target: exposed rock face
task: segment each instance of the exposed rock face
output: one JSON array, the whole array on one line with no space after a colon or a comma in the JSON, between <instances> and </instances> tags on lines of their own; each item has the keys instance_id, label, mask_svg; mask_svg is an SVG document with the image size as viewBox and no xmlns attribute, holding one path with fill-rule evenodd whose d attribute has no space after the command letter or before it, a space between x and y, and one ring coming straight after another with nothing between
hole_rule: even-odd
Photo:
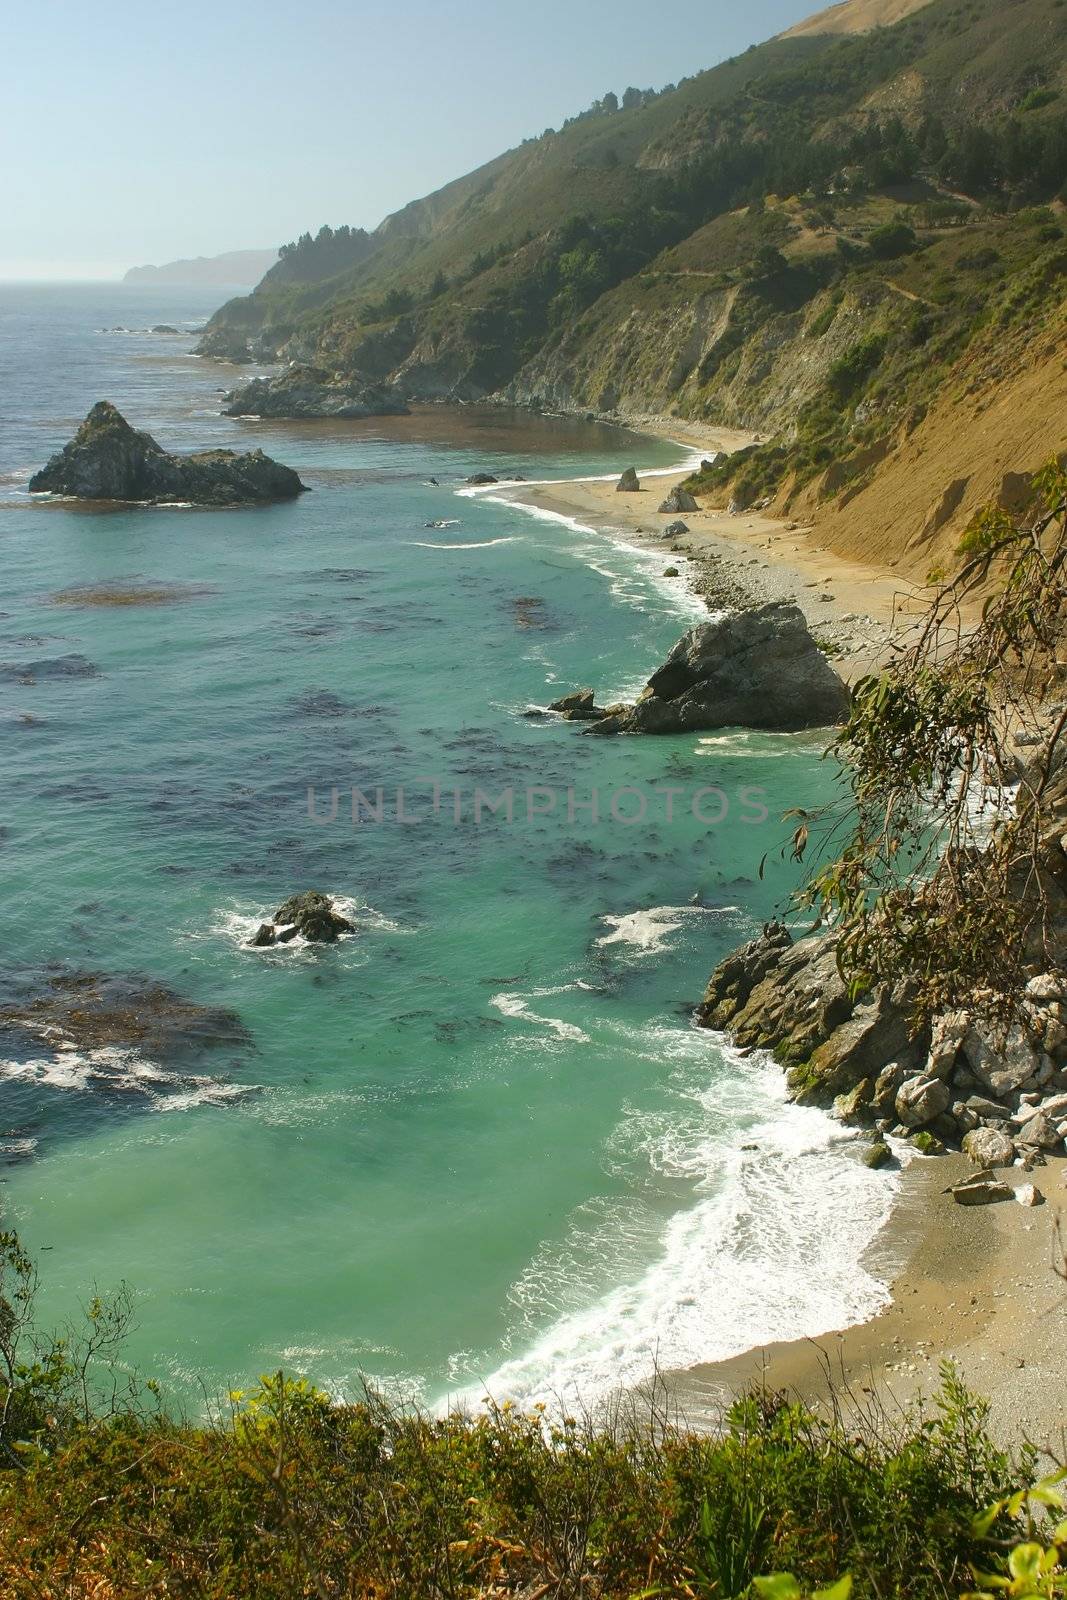
<instances>
[{"instance_id":1,"label":"exposed rock face","mask_svg":"<svg viewBox=\"0 0 1067 1600\"><path fill-rule=\"evenodd\" d=\"M359 375L332 374L312 366L296 364L273 378L258 378L226 394L224 414L231 416L252 415L285 419L324 418L356 419L381 415L406 415L410 409L396 391L379 385Z\"/></svg>"},{"instance_id":2,"label":"exposed rock face","mask_svg":"<svg viewBox=\"0 0 1067 1600\"><path fill-rule=\"evenodd\" d=\"M699 507L697 501L691 493L680 486L676 486L659 506L659 512L664 514L691 513L698 511Z\"/></svg>"},{"instance_id":3,"label":"exposed rock face","mask_svg":"<svg viewBox=\"0 0 1067 1600\"><path fill-rule=\"evenodd\" d=\"M238 365L249 364L253 359L248 336L238 328L228 327L220 327L213 329L208 329L201 338L196 353L218 361Z\"/></svg>"},{"instance_id":4,"label":"exposed rock face","mask_svg":"<svg viewBox=\"0 0 1067 1600\"><path fill-rule=\"evenodd\" d=\"M240 454L224 449L179 456L168 453L147 433L134 430L111 403L102 401L95 404L71 441L29 481L30 492L49 492L83 499L155 503L186 501L204 505L262 504L295 497L306 489L295 472L258 451Z\"/></svg>"},{"instance_id":5,"label":"exposed rock face","mask_svg":"<svg viewBox=\"0 0 1067 1600\"><path fill-rule=\"evenodd\" d=\"M251 941L252 946L262 948L290 942L299 934L312 943L333 943L341 934L356 932L355 924L335 910L331 898L318 891L308 891L293 896L284 902L274 914L272 922L262 923Z\"/></svg>"},{"instance_id":6,"label":"exposed rock face","mask_svg":"<svg viewBox=\"0 0 1067 1600\"><path fill-rule=\"evenodd\" d=\"M713 974L695 1018L699 1025L727 1030L740 1046L769 1049L786 1069L791 1098L829 1108L844 1121L910 1140L924 1151L960 1145L983 1170L1017 1161L1030 1165L1062 1146L1067 1133L1067 1039L1058 1037L1064 980L1057 974L1042 974L1029 984L1022 1019L1006 1029L962 1011L940 1014L924 1029L912 1026L908 992L882 989L853 1000L837 969L834 935L795 941L781 924L770 924L761 935L726 958ZM963 1203L980 1203L981 1197L968 1195Z\"/></svg>"},{"instance_id":7,"label":"exposed rock face","mask_svg":"<svg viewBox=\"0 0 1067 1600\"><path fill-rule=\"evenodd\" d=\"M733 612L694 627L675 647L632 709L596 725L591 731L666 733L714 729L731 726L784 731L831 725L848 713L849 691L811 637L799 607L774 601L752 610Z\"/></svg>"},{"instance_id":8,"label":"exposed rock face","mask_svg":"<svg viewBox=\"0 0 1067 1600\"><path fill-rule=\"evenodd\" d=\"M640 484L635 467L630 467L625 470L616 486L617 492L640 492Z\"/></svg>"}]
</instances>

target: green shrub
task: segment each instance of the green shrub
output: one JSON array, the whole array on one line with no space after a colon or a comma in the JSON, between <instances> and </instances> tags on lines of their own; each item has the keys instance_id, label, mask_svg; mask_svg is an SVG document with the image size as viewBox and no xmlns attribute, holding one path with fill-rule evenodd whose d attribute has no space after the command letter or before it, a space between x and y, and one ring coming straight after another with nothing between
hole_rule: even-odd
<instances>
[{"instance_id":1,"label":"green shrub","mask_svg":"<svg viewBox=\"0 0 1067 1600\"><path fill-rule=\"evenodd\" d=\"M869 236L868 243L872 254L877 258L883 260L894 259L913 252L917 245L917 237L913 229L909 224L898 220L875 228Z\"/></svg>"}]
</instances>

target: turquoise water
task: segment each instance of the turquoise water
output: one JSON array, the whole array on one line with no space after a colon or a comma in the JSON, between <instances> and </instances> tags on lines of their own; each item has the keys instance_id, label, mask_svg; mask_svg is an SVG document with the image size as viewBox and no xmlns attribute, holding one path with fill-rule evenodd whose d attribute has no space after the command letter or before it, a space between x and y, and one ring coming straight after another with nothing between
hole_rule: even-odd
<instances>
[{"instance_id":1,"label":"turquoise water","mask_svg":"<svg viewBox=\"0 0 1067 1600\"><path fill-rule=\"evenodd\" d=\"M860 1166L840 1129L819 1113L785 1105L780 1072L688 1024L714 962L758 928L789 888L777 816L826 793L818 737L726 735L604 742L527 711L587 682L607 701L637 687L700 608L625 542L454 490L477 469L548 479L677 464L683 449L607 428L464 410L371 424L265 424L218 417L218 394L233 372L188 357L190 339L96 330L198 323L213 306L208 295L118 288L0 288L0 527L6 580L0 610L0 729L7 781L0 815L8 985L36 992L54 970L151 976L200 1005L233 1007L251 1038L177 1060L0 1038L4 1213L44 1255L46 1311L66 1316L95 1285L130 1284L138 1308L129 1359L184 1401L281 1364L344 1392L364 1373L432 1403L449 1394L539 1396L573 1387L590 1400L622 1381L856 1319L879 1304L884 1290L856 1263L887 1209L891 1185ZM313 491L294 504L259 510L89 509L28 499L25 478L104 396L171 447L260 446L298 469ZM249 950L248 934L286 895L313 886L349 901L358 934L329 949ZM99 607L69 591L121 579L174 588L170 603ZM382 786L382 821L351 813L353 786L374 803Z\"/></svg>"}]
</instances>

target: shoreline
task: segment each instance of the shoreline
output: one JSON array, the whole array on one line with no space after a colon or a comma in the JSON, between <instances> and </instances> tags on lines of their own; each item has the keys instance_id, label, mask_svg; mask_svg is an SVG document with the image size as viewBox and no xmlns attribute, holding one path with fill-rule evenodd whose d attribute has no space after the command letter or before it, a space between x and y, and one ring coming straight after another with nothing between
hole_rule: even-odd
<instances>
[{"instance_id":1,"label":"shoreline","mask_svg":"<svg viewBox=\"0 0 1067 1600\"><path fill-rule=\"evenodd\" d=\"M844 1414L877 1411L892 1420L937 1392L942 1361L952 1361L968 1388L989 1400L992 1434L1010 1447L1025 1438L1059 1460L1067 1450L1067 1395L1062 1386L1060 1323L1067 1301L1059 1232L1067 1160L1054 1158L1031 1174L1009 1168L1005 1180L1016 1187L1033 1180L1047 1203L960 1207L944 1190L974 1168L965 1156L951 1153L916 1158L900 1173L890 1215L857 1263L887 1285L886 1307L867 1320L813 1337L754 1346L741 1355L663 1374L674 1404L694 1428L717 1424L733 1399L754 1385L785 1391L816 1409L841 1408ZM836 669L850 682L877 668L927 602L922 590L886 568L846 560L812 540L814 529L751 512L736 514L710 509L681 514L689 533L669 541L662 530L679 515L658 512L660 501L690 474L687 467L644 473L651 481L636 494L617 493L614 479L575 479L560 483L500 486L491 497L572 519L593 531L669 558L692 593L712 609L794 600L818 639L829 644ZM753 441L750 435L662 418L625 419L625 427L699 451L733 450Z\"/></svg>"},{"instance_id":2,"label":"shoreline","mask_svg":"<svg viewBox=\"0 0 1067 1600\"><path fill-rule=\"evenodd\" d=\"M1062 1381L1062 1330L1067 1291L1056 1271L1065 1265L1059 1234L1067 1158L1053 1158L1030 1174L1011 1168L1003 1176L1014 1188L1033 1180L1047 1202L1034 1208L1011 1202L975 1207L960 1206L943 1190L974 1168L964 1156L916 1157L905 1170L891 1218L863 1258L869 1270L888 1279L892 1299L871 1320L811 1338L755 1347L742 1355L666 1375L675 1404L696 1423L719 1419L733 1397L756 1386L786 1393L819 1411L838 1406L845 1416L875 1409L892 1419L936 1392L941 1361L952 1361L968 1388L990 1401L990 1431L1007 1446L1025 1439L1060 1460L1067 1442L1067 1394Z\"/></svg>"},{"instance_id":3,"label":"shoreline","mask_svg":"<svg viewBox=\"0 0 1067 1600\"><path fill-rule=\"evenodd\" d=\"M793 601L800 607L813 633L827 648L837 670L849 683L878 667L888 655L890 644L927 605L922 590L888 568L847 560L813 541L813 528L750 511L738 514L710 508L693 513L661 513L658 508L665 496L691 474L691 465L673 469L636 469L643 485L638 493L618 493L615 478L578 478L543 484L500 484L487 493L488 498L574 519L604 537L620 536L639 549L663 554L666 564L679 567L679 580L711 610L749 607L771 601ZM665 418L625 419L624 427L698 451L731 452L753 442L753 434ZM682 520L689 532L672 540L664 537L667 524Z\"/></svg>"}]
</instances>

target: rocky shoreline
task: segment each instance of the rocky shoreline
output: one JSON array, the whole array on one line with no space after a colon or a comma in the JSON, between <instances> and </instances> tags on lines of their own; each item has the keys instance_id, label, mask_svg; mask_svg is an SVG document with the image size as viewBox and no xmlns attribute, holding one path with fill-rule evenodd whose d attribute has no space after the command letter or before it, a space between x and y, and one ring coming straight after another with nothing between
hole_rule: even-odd
<instances>
[{"instance_id":1,"label":"rocky shoreline","mask_svg":"<svg viewBox=\"0 0 1067 1600\"><path fill-rule=\"evenodd\" d=\"M995 1169L1017 1164L1029 1170L1063 1150L1067 1134L1067 973L1038 967L1030 972L1014 1016L997 1019L976 1003L916 1023L908 986L881 987L854 999L838 968L835 935L811 935L798 941L782 923L772 923L756 938L726 958L714 971L695 1017L699 1026L723 1030L742 1048L768 1050L785 1070L790 1097L799 1103L821 1106L869 1135L868 1165L883 1165L893 1158L889 1138L907 1139L924 1155L959 1147L980 1170L982 1178L953 1188L957 1202L971 1204L1012 1198L1011 1188L995 1178ZM1042 855L1052 916L1062 920L1067 899L1067 773L1062 769L1045 788L1041 813Z\"/></svg>"},{"instance_id":2,"label":"rocky shoreline","mask_svg":"<svg viewBox=\"0 0 1067 1600\"><path fill-rule=\"evenodd\" d=\"M333 418L353 420L371 417L409 415L409 407L396 391L386 388L358 375L332 373L307 365L295 364L273 377L259 377L225 394L223 414L232 417L254 416L293 420Z\"/></svg>"}]
</instances>

